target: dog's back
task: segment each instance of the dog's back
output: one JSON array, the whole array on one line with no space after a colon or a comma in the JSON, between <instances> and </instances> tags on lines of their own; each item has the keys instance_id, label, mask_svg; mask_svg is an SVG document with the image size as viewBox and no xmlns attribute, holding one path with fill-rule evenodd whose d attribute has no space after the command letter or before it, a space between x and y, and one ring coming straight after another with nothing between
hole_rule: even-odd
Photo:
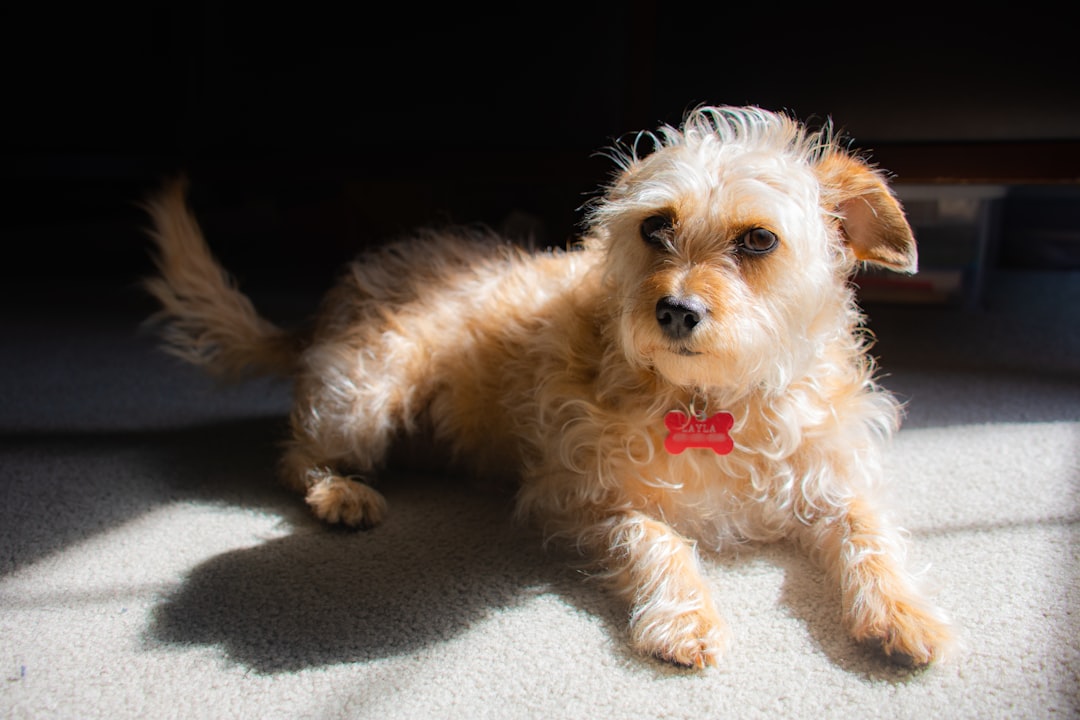
<instances>
[{"instance_id":1,"label":"dog's back","mask_svg":"<svg viewBox=\"0 0 1080 720\"><path fill-rule=\"evenodd\" d=\"M341 410L335 422L349 424L352 418L370 414L354 400L362 396L366 407L400 406L399 422L410 432L418 419L430 420L434 432L481 477L516 475L524 458L519 438L536 435L517 426L535 413L528 411L552 365L563 371L574 362L574 347L584 342L591 347L578 355L592 359L596 340L568 337L574 333L596 333L592 308L598 298L599 276L592 272L600 258L596 250L528 252L488 233L460 229L451 231L427 231L368 252L349 265L339 283L326 295L311 345L304 354L298 377L300 403L326 419L328 406ZM361 377L365 386L347 401L335 389L351 387Z\"/></svg>"}]
</instances>

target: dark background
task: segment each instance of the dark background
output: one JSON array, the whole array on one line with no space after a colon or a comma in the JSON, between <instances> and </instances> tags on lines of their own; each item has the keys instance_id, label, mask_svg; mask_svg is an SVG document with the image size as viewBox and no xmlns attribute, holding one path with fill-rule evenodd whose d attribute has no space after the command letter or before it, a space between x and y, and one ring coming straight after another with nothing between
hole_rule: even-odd
<instances>
[{"instance_id":1,"label":"dark background","mask_svg":"<svg viewBox=\"0 0 1080 720\"><path fill-rule=\"evenodd\" d=\"M2 11L3 125L2 278L20 301L87 287L128 289L149 267L138 202L167 176L184 171L192 180L192 199L216 252L249 288L322 287L354 251L422 224L476 221L561 246L578 230L579 207L609 176L611 163L596 153L622 134L678 119L695 104L757 104L813 120L830 116L903 183L932 180L993 181L1050 189L1058 222L1080 235L1077 202L1055 191L1080 178L1080 102L1075 24L1049 3L1002 3L954 11L946 3L806 4L667 3L640 1L487 7L295 3L275 9L268 4L151 2L9 7ZM1029 204L1006 215L1005 224L1037 222L1040 212ZM1070 268L1070 257L1042 264Z\"/></svg>"}]
</instances>

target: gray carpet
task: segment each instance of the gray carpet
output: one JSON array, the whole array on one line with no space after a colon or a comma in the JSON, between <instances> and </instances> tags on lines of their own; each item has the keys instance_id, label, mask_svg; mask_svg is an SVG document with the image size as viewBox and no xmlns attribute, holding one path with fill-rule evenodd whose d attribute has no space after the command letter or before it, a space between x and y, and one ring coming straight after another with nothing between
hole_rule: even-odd
<instances>
[{"instance_id":1,"label":"gray carpet","mask_svg":"<svg viewBox=\"0 0 1080 720\"><path fill-rule=\"evenodd\" d=\"M773 718L1067 718L1080 714L1080 283L1074 275L995 277L984 312L966 313L939 307L871 307L889 387L909 402L908 418L887 459L913 552L963 636L963 649L952 662L922 672L896 668L846 638L838 625L838 599L816 570L785 545L747 549L706 562L718 604L733 626L734 647L720 668L701 672L679 670L627 652L620 606L508 519L508 499L472 490L441 474L389 473L382 486L392 506L387 524L365 534L328 530L309 517L300 500L274 485L274 467L288 403L288 387L268 381L222 387L159 353L136 327L147 305L132 296L44 306L33 297L0 308L0 571L0 718Z\"/></svg>"}]
</instances>

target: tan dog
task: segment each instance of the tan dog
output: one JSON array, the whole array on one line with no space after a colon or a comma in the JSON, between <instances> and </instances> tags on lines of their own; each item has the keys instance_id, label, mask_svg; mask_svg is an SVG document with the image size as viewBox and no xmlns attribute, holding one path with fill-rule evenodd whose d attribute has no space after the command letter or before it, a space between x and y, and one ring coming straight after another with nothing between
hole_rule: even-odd
<instances>
[{"instance_id":1,"label":"tan dog","mask_svg":"<svg viewBox=\"0 0 1080 720\"><path fill-rule=\"evenodd\" d=\"M327 297L311 334L289 334L260 318L213 259L176 183L150 203L161 273L146 286L162 302L166 346L177 355L222 374L267 370L295 377L292 435L283 462L284 476L324 521L365 528L380 523L386 510L383 498L369 483L394 437L425 423L480 472L519 475L518 507L548 533L581 549L629 604L630 636L636 649L684 666L716 664L729 635L699 570L696 543L716 549L738 542L792 539L819 561L840 588L846 625L855 639L879 642L886 654L921 665L941 658L950 644L950 628L903 567L903 540L874 504L881 473L879 445L898 425L898 405L877 385L849 278L860 262L914 272L917 249L902 210L879 174L841 148L828 131L811 132L793 120L754 108L699 108L679 128L663 127L646 137L656 147L645 157L622 145L611 152L621 171L589 210L581 248L532 255L494 238L438 231L384 247L354 262Z\"/></svg>"}]
</instances>

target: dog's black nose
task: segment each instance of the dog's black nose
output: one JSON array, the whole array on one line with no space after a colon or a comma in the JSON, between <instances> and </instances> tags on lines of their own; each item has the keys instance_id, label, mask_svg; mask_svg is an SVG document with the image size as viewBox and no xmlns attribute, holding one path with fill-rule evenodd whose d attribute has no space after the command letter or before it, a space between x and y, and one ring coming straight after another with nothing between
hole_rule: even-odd
<instances>
[{"instance_id":1,"label":"dog's black nose","mask_svg":"<svg viewBox=\"0 0 1080 720\"><path fill-rule=\"evenodd\" d=\"M692 295L683 297L663 297L656 305L656 319L660 326L668 337L678 340L688 337L707 314L707 308L700 298Z\"/></svg>"}]
</instances>

